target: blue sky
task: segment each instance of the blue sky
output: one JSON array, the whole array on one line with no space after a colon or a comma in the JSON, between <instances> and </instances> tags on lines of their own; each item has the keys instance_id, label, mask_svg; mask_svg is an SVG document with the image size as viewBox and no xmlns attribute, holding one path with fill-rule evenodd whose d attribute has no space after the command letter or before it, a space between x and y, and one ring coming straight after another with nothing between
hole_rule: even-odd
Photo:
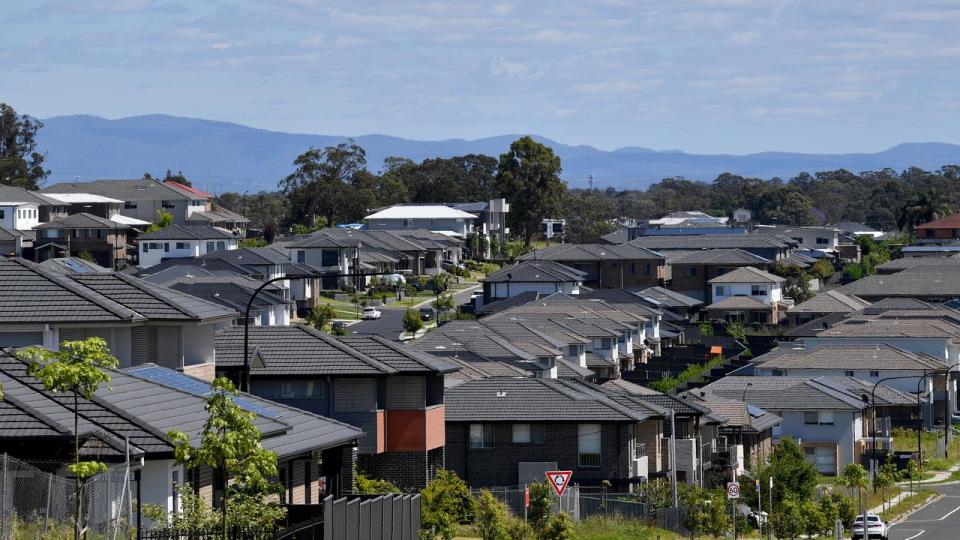
<instances>
[{"instance_id":1,"label":"blue sky","mask_svg":"<svg viewBox=\"0 0 960 540\"><path fill-rule=\"evenodd\" d=\"M537 133L569 144L587 144L606 149L630 145L708 153L744 153L768 150L831 152L876 151L904 141L960 142L960 42L960 3L953 1L582 0L326 2L306 0L215 1L79 0L5 1L0 47L0 100L37 117L83 113L114 118L155 112L223 120L279 131L349 135L381 133L419 139L476 138L507 133Z\"/></svg>"}]
</instances>

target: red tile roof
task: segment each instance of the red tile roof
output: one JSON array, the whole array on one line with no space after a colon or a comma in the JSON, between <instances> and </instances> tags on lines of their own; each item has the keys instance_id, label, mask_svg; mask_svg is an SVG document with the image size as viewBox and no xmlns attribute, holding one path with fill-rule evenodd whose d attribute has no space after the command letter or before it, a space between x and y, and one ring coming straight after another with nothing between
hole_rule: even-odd
<instances>
[{"instance_id":1,"label":"red tile roof","mask_svg":"<svg viewBox=\"0 0 960 540\"><path fill-rule=\"evenodd\" d=\"M917 226L917 229L953 229L960 228L960 214L957 214L950 216L924 224Z\"/></svg>"},{"instance_id":2,"label":"red tile roof","mask_svg":"<svg viewBox=\"0 0 960 540\"><path fill-rule=\"evenodd\" d=\"M169 187L187 192L200 197L213 198L212 194L187 186L171 180L167 180L162 183Z\"/></svg>"}]
</instances>

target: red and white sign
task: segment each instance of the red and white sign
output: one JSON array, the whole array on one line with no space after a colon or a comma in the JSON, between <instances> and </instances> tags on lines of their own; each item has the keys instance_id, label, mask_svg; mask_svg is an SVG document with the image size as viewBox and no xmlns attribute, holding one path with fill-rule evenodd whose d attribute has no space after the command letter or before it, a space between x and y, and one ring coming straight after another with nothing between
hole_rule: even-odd
<instances>
[{"instance_id":1,"label":"red and white sign","mask_svg":"<svg viewBox=\"0 0 960 540\"><path fill-rule=\"evenodd\" d=\"M318 490L321 495L321 496L326 494L326 488L325 477L321 477L317 479Z\"/></svg>"},{"instance_id":2,"label":"red and white sign","mask_svg":"<svg viewBox=\"0 0 960 540\"><path fill-rule=\"evenodd\" d=\"M524 502L525 508L529 508L529 489L526 485L524 488Z\"/></svg>"},{"instance_id":3,"label":"red and white sign","mask_svg":"<svg viewBox=\"0 0 960 540\"><path fill-rule=\"evenodd\" d=\"M547 471L545 474L548 481L560 498L562 494L569 483L572 476L572 471Z\"/></svg>"}]
</instances>

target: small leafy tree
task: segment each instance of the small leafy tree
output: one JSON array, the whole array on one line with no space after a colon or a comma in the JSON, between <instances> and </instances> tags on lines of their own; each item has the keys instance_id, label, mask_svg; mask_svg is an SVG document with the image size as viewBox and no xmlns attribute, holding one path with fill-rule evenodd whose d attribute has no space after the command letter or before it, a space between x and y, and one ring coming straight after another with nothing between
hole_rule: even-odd
<instances>
[{"instance_id":1,"label":"small leafy tree","mask_svg":"<svg viewBox=\"0 0 960 540\"><path fill-rule=\"evenodd\" d=\"M857 463L850 463L843 468L838 479L838 483L851 489L855 489L857 494L858 502L858 512L864 512L863 492L867 486L869 481L869 477L867 472L863 466Z\"/></svg>"},{"instance_id":2,"label":"small leafy tree","mask_svg":"<svg viewBox=\"0 0 960 540\"><path fill-rule=\"evenodd\" d=\"M449 287L450 283L450 275L445 272L439 272L433 277L431 281L435 294L441 294L446 291Z\"/></svg>"},{"instance_id":3,"label":"small leafy tree","mask_svg":"<svg viewBox=\"0 0 960 540\"><path fill-rule=\"evenodd\" d=\"M874 485L874 489L880 489L884 505L886 505L886 489L895 485L898 472L895 464L888 462L880 467L875 476Z\"/></svg>"},{"instance_id":4,"label":"small leafy tree","mask_svg":"<svg viewBox=\"0 0 960 540\"><path fill-rule=\"evenodd\" d=\"M777 538L786 539L795 539L803 531L803 516L801 512L800 505L796 500L789 498L783 500L776 512L773 515L771 519L771 525Z\"/></svg>"},{"instance_id":5,"label":"small leafy tree","mask_svg":"<svg viewBox=\"0 0 960 540\"><path fill-rule=\"evenodd\" d=\"M818 473L814 465L806 461L803 451L797 442L790 438L782 438L780 442L775 446L772 452L769 465L759 467L756 476L761 482L762 494L765 500L769 495L769 479L772 475L776 479L777 487L772 494L775 505L784 499L789 497L795 500L806 500L812 498L817 485Z\"/></svg>"},{"instance_id":6,"label":"small leafy tree","mask_svg":"<svg viewBox=\"0 0 960 540\"><path fill-rule=\"evenodd\" d=\"M434 307L438 313L438 321L443 314L454 309L454 303L453 296L449 294L441 294L433 304L433 308Z\"/></svg>"},{"instance_id":7,"label":"small leafy tree","mask_svg":"<svg viewBox=\"0 0 960 540\"><path fill-rule=\"evenodd\" d=\"M801 523L803 532L810 538L828 529L827 521L819 505L812 500L806 500L800 503L799 509L801 517Z\"/></svg>"},{"instance_id":8,"label":"small leafy tree","mask_svg":"<svg viewBox=\"0 0 960 540\"><path fill-rule=\"evenodd\" d=\"M411 309L405 311L402 320L402 324L405 331L412 335L423 328L423 322L418 311Z\"/></svg>"},{"instance_id":9,"label":"small leafy tree","mask_svg":"<svg viewBox=\"0 0 960 540\"><path fill-rule=\"evenodd\" d=\"M73 396L75 448L74 461L68 468L76 477L75 490L74 536L79 538L80 530L80 493L82 485L87 479L106 470L106 465L96 461L80 461L79 415L78 406L80 394L89 400L100 386L110 381L110 376L105 370L118 367L119 362L111 353L105 340L98 337L92 337L85 340L61 342L59 351L55 352L36 346L28 347L18 351L17 357L28 364L28 372L39 379L47 390L53 392L71 392Z\"/></svg>"},{"instance_id":10,"label":"small leafy tree","mask_svg":"<svg viewBox=\"0 0 960 540\"><path fill-rule=\"evenodd\" d=\"M284 516L284 509L275 502L266 499L267 495L279 493L280 486L269 480L277 475L277 457L275 453L265 449L260 445L261 433L253 423L257 415L241 408L233 399L238 393L229 379L221 377L213 381L211 394L206 399L205 409L209 415L204 425L198 446L193 446L188 436L181 431L171 431L168 435L174 445L174 454L176 461L191 468L207 466L220 473L223 483L224 494L221 511L222 537L227 538L229 507L243 508L244 521L238 524L273 522Z\"/></svg>"},{"instance_id":11,"label":"small leafy tree","mask_svg":"<svg viewBox=\"0 0 960 540\"><path fill-rule=\"evenodd\" d=\"M547 525L540 535L541 540L575 540L575 533L573 520L567 512L561 512L549 520Z\"/></svg>"},{"instance_id":12,"label":"small leafy tree","mask_svg":"<svg viewBox=\"0 0 960 540\"><path fill-rule=\"evenodd\" d=\"M468 522L474 514L473 499L470 495L468 485L452 471L445 469L440 469L435 477L421 492L421 539L426 540L432 540L439 536L445 540L451 540L454 536L457 529L456 525Z\"/></svg>"},{"instance_id":13,"label":"small leafy tree","mask_svg":"<svg viewBox=\"0 0 960 540\"><path fill-rule=\"evenodd\" d=\"M527 512L528 521L535 532L539 534L545 529L552 515L551 489L546 483L533 483L528 486L530 498L530 502Z\"/></svg>"},{"instance_id":14,"label":"small leafy tree","mask_svg":"<svg viewBox=\"0 0 960 540\"><path fill-rule=\"evenodd\" d=\"M816 277L822 280L826 280L832 277L834 270L833 266L829 261L824 258L821 258L810 267L810 272Z\"/></svg>"},{"instance_id":15,"label":"small leafy tree","mask_svg":"<svg viewBox=\"0 0 960 540\"><path fill-rule=\"evenodd\" d=\"M490 492L486 489L482 489L477 497L476 506L476 517L477 531L483 540L507 540L509 537L508 526L508 519L509 515L506 506Z\"/></svg>"},{"instance_id":16,"label":"small leafy tree","mask_svg":"<svg viewBox=\"0 0 960 540\"><path fill-rule=\"evenodd\" d=\"M147 233L155 232L163 229L169 226L173 223L173 214L163 209L159 209L157 212L158 216L156 223L150 225L146 230Z\"/></svg>"},{"instance_id":17,"label":"small leafy tree","mask_svg":"<svg viewBox=\"0 0 960 540\"><path fill-rule=\"evenodd\" d=\"M88 262L96 263L96 260L90 251L85 249L77 254L78 258Z\"/></svg>"},{"instance_id":18,"label":"small leafy tree","mask_svg":"<svg viewBox=\"0 0 960 540\"><path fill-rule=\"evenodd\" d=\"M824 526L825 528L819 532L824 535L829 535L833 528L835 521L840 518L839 506L836 496L835 498L832 493L821 498L818 502L820 514L823 518Z\"/></svg>"},{"instance_id":19,"label":"small leafy tree","mask_svg":"<svg viewBox=\"0 0 960 540\"><path fill-rule=\"evenodd\" d=\"M378 479L368 477L363 472L358 470L355 474L355 481L356 487L355 489L358 494L401 494L401 489L388 480Z\"/></svg>"},{"instance_id":20,"label":"small leafy tree","mask_svg":"<svg viewBox=\"0 0 960 540\"><path fill-rule=\"evenodd\" d=\"M335 319L336 315L333 305L323 302L313 308L307 316L307 321L317 330L323 331L329 323Z\"/></svg>"}]
</instances>

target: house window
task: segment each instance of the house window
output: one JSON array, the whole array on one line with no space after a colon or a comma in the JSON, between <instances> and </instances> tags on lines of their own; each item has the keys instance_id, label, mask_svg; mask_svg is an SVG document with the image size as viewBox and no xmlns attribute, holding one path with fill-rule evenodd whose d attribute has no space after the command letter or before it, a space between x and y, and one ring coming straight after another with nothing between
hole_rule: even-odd
<instances>
[{"instance_id":1,"label":"house window","mask_svg":"<svg viewBox=\"0 0 960 540\"><path fill-rule=\"evenodd\" d=\"M93 237L93 230L91 229L84 229L84 237L85 239L89 239Z\"/></svg>"},{"instance_id":2,"label":"house window","mask_svg":"<svg viewBox=\"0 0 960 540\"><path fill-rule=\"evenodd\" d=\"M876 378L880 376L880 374L878 370L871 370L870 373L870 377L872 377Z\"/></svg>"},{"instance_id":3,"label":"house window","mask_svg":"<svg viewBox=\"0 0 960 540\"><path fill-rule=\"evenodd\" d=\"M163 246L164 248L164 252L169 252L170 250L170 246L169 242L164 242Z\"/></svg>"},{"instance_id":4,"label":"house window","mask_svg":"<svg viewBox=\"0 0 960 540\"><path fill-rule=\"evenodd\" d=\"M407 219L403 219L402 222L402 227L407 228L411 226L411 220Z\"/></svg>"},{"instance_id":5,"label":"house window","mask_svg":"<svg viewBox=\"0 0 960 540\"><path fill-rule=\"evenodd\" d=\"M191 249L190 248L190 243L188 242L177 242L176 245L176 249L181 250Z\"/></svg>"},{"instance_id":6,"label":"house window","mask_svg":"<svg viewBox=\"0 0 960 540\"><path fill-rule=\"evenodd\" d=\"M828 238L818 237L816 239L816 244L819 245L827 245L830 243Z\"/></svg>"},{"instance_id":7,"label":"house window","mask_svg":"<svg viewBox=\"0 0 960 540\"><path fill-rule=\"evenodd\" d=\"M578 424L578 462L580 467L600 467L601 461L601 428L600 424Z\"/></svg>"},{"instance_id":8,"label":"house window","mask_svg":"<svg viewBox=\"0 0 960 540\"><path fill-rule=\"evenodd\" d=\"M648 275L651 274L651 263L647 262L649 263L644 263L644 274Z\"/></svg>"},{"instance_id":9,"label":"house window","mask_svg":"<svg viewBox=\"0 0 960 540\"><path fill-rule=\"evenodd\" d=\"M125 201L124 204L124 208L127 209L136 209L138 204L134 201Z\"/></svg>"},{"instance_id":10,"label":"house window","mask_svg":"<svg viewBox=\"0 0 960 540\"><path fill-rule=\"evenodd\" d=\"M210 253L215 251L215 242L211 241L207 241L209 242L206 242L206 250L209 254Z\"/></svg>"},{"instance_id":11,"label":"house window","mask_svg":"<svg viewBox=\"0 0 960 540\"><path fill-rule=\"evenodd\" d=\"M821 411L819 414L819 425L834 425L834 415L833 411Z\"/></svg>"},{"instance_id":12,"label":"house window","mask_svg":"<svg viewBox=\"0 0 960 540\"><path fill-rule=\"evenodd\" d=\"M804 425L815 425L819 424L819 417L816 411L808 411L804 413Z\"/></svg>"},{"instance_id":13,"label":"house window","mask_svg":"<svg viewBox=\"0 0 960 540\"><path fill-rule=\"evenodd\" d=\"M167 209L171 209L175 208L175 207L174 203L168 200L162 200L161 203L162 208Z\"/></svg>"},{"instance_id":14,"label":"house window","mask_svg":"<svg viewBox=\"0 0 960 540\"><path fill-rule=\"evenodd\" d=\"M321 250L321 267L330 267L339 266L339 259L340 259L338 250Z\"/></svg>"},{"instance_id":15,"label":"house window","mask_svg":"<svg viewBox=\"0 0 960 540\"><path fill-rule=\"evenodd\" d=\"M0 219L5 219L5 210L0 209Z\"/></svg>"},{"instance_id":16,"label":"house window","mask_svg":"<svg viewBox=\"0 0 960 540\"><path fill-rule=\"evenodd\" d=\"M148 253L149 251L149 243L145 243L143 244L142 245L142 252L144 253Z\"/></svg>"},{"instance_id":17,"label":"house window","mask_svg":"<svg viewBox=\"0 0 960 540\"><path fill-rule=\"evenodd\" d=\"M298 250L297 253L297 262L300 263L305 263L306 261L306 252L303 250Z\"/></svg>"},{"instance_id":18,"label":"house window","mask_svg":"<svg viewBox=\"0 0 960 540\"><path fill-rule=\"evenodd\" d=\"M727 291L726 287L721 285L717 285L716 287L715 285L715 296L725 296L727 295Z\"/></svg>"},{"instance_id":19,"label":"house window","mask_svg":"<svg viewBox=\"0 0 960 540\"><path fill-rule=\"evenodd\" d=\"M217 250L224 250L226 249L226 245L224 241L218 241L217 244Z\"/></svg>"},{"instance_id":20,"label":"house window","mask_svg":"<svg viewBox=\"0 0 960 540\"><path fill-rule=\"evenodd\" d=\"M845 372L845 376L851 377L855 376L855 372L852 370L846 370Z\"/></svg>"},{"instance_id":21,"label":"house window","mask_svg":"<svg viewBox=\"0 0 960 540\"><path fill-rule=\"evenodd\" d=\"M336 378L334 384L334 404L336 412L369 412L377 409L377 395L376 380L371 378Z\"/></svg>"},{"instance_id":22,"label":"house window","mask_svg":"<svg viewBox=\"0 0 960 540\"><path fill-rule=\"evenodd\" d=\"M636 264L634 263L630 263L630 272L631 274L635 274L636 272Z\"/></svg>"},{"instance_id":23,"label":"house window","mask_svg":"<svg viewBox=\"0 0 960 540\"><path fill-rule=\"evenodd\" d=\"M494 448L494 424L470 424L470 447L475 449L486 448Z\"/></svg>"},{"instance_id":24,"label":"house window","mask_svg":"<svg viewBox=\"0 0 960 540\"><path fill-rule=\"evenodd\" d=\"M519 444L544 443L544 426L541 424L513 424L513 434L512 439L513 443Z\"/></svg>"},{"instance_id":25,"label":"house window","mask_svg":"<svg viewBox=\"0 0 960 540\"><path fill-rule=\"evenodd\" d=\"M764 286L757 285L752 285L751 288L751 296L763 296L767 293L763 287Z\"/></svg>"},{"instance_id":26,"label":"house window","mask_svg":"<svg viewBox=\"0 0 960 540\"><path fill-rule=\"evenodd\" d=\"M692 266L688 269L688 276L691 277L696 277L697 275L697 268Z\"/></svg>"},{"instance_id":27,"label":"house window","mask_svg":"<svg viewBox=\"0 0 960 540\"><path fill-rule=\"evenodd\" d=\"M780 369L773 369L772 372L772 376L785 376L786 374L786 370Z\"/></svg>"},{"instance_id":28,"label":"house window","mask_svg":"<svg viewBox=\"0 0 960 540\"><path fill-rule=\"evenodd\" d=\"M317 380L272 380L254 381L250 384L255 394L270 399L321 399L325 398L325 385L323 381Z\"/></svg>"}]
</instances>

